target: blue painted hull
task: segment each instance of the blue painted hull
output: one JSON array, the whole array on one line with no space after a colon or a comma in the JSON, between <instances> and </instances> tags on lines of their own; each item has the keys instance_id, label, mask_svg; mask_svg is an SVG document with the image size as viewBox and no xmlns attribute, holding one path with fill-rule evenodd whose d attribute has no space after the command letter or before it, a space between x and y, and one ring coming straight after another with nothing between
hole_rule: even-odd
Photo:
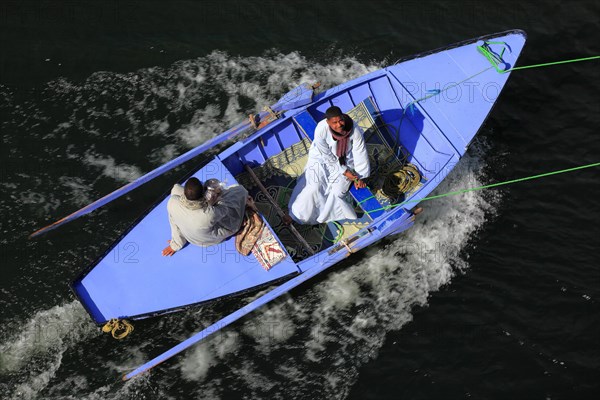
<instances>
[{"instance_id":1,"label":"blue painted hull","mask_svg":"<svg viewBox=\"0 0 600 400\"><path fill-rule=\"evenodd\" d=\"M477 50L478 41L485 40L505 43L490 45L491 49L498 52L505 48L502 58L510 67L514 66L525 43L525 32L511 31L462 43L409 59L330 89L304 101L285 101L296 108L287 109L279 119L226 149L193 175L202 180L214 178L234 184L246 165L256 168L310 135L311 118L318 122L330 105L338 105L345 113L364 102L382 126L383 140L393 146L398 144L409 154L408 161L417 166L424 177L424 183L407 200L411 203L388 210L374 211L367 226L345 239L345 243L327 246L313 256L295 262L290 255L266 272L252 255L244 257L236 253L233 237L217 246L205 248L190 245L171 257L161 257L161 251L170 235L166 206L167 197L162 198L152 209L114 244L109 251L77 278L71 287L96 323L103 323L112 318L138 319L173 311L292 279L302 281L301 275L311 276L335 264L353 252L363 248L389 235L399 233L411 227L415 219L411 210L439 184L458 162L489 114L510 73L498 73ZM365 211L377 209L381 205L374 200L363 204ZM368 193L354 192L355 198L368 198Z\"/></svg>"}]
</instances>

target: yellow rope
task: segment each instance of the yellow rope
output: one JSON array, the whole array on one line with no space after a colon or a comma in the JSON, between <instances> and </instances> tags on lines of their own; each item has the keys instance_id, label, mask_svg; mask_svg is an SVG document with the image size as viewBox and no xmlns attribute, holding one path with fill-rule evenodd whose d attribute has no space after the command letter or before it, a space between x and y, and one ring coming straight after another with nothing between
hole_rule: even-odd
<instances>
[{"instance_id":1,"label":"yellow rope","mask_svg":"<svg viewBox=\"0 0 600 400\"><path fill-rule=\"evenodd\" d=\"M120 340L124 338L130 334L134 329L133 325L126 320L111 319L103 326L102 331L106 333L111 333L114 339Z\"/></svg>"},{"instance_id":2,"label":"yellow rope","mask_svg":"<svg viewBox=\"0 0 600 400\"><path fill-rule=\"evenodd\" d=\"M386 197L391 198L396 197L400 194L409 192L415 188L419 183L421 179L421 176L416 166L409 163L402 167L399 171L390 174L385 177L381 190Z\"/></svg>"}]
</instances>

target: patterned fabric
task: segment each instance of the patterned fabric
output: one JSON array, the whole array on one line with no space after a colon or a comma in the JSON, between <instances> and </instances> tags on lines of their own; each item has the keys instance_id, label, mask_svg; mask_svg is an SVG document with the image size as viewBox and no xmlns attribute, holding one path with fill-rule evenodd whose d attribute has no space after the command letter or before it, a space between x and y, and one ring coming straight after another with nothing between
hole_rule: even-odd
<instances>
[{"instance_id":1,"label":"patterned fabric","mask_svg":"<svg viewBox=\"0 0 600 400\"><path fill-rule=\"evenodd\" d=\"M251 251L263 268L268 271L275 265L287 256L271 230L264 222L260 215L249 207L246 212L246 216L240 230L236 235L235 240L236 248L241 255L248 256Z\"/></svg>"},{"instance_id":2,"label":"patterned fabric","mask_svg":"<svg viewBox=\"0 0 600 400\"><path fill-rule=\"evenodd\" d=\"M263 268L267 271L286 257L285 253L271 230L265 226L266 229L262 229L261 234L255 244L252 248L252 252Z\"/></svg>"},{"instance_id":3,"label":"patterned fabric","mask_svg":"<svg viewBox=\"0 0 600 400\"><path fill-rule=\"evenodd\" d=\"M245 256L249 255L256 243L260 237L265 226L264 220L253 210L247 207L245 216L240 231L236 234L235 241L236 248L240 254Z\"/></svg>"},{"instance_id":4,"label":"patterned fabric","mask_svg":"<svg viewBox=\"0 0 600 400\"><path fill-rule=\"evenodd\" d=\"M308 158L308 153L311 143L309 139L305 139L291 146L280 153L271 157L267 160L259 167L253 169L259 180L264 183L266 181L275 177L281 178L282 182L288 183L290 178L295 178L302 174ZM254 182L247 172L243 172L235 177L240 184L247 188L251 188L255 186Z\"/></svg>"}]
</instances>

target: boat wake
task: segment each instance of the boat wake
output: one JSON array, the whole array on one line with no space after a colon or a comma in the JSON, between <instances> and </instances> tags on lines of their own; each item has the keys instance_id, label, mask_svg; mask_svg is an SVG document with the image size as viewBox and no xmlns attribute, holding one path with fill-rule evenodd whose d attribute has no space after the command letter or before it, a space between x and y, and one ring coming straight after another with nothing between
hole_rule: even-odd
<instances>
[{"instance_id":1,"label":"boat wake","mask_svg":"<svg viewBox=\"0 0 600 400\"><path fill-rule=\"evenodd\" d=\"M89 339L99 334L94 325L90 323L87 314L79 302L74 301L67 304L38 312L26 323L22 326L15 322L5 325L1 334L2 340L0 344L0 376L9 383L0 384L1 398L20 398L29 399L37 397L38 393L46 389L49 383L54 377L61 364L63 356L66 352L71 351L84 343Z\"/></svg>"},{"instance_id":2,"label":"boat wake","mask_svg":"<svg viewBox=\"0 0 600 400\"><path fill-rule=\"evenodd\" d=\"M246 398L312 398L315 392L324 398L345 398L364 364L376 357L388 332L401 328L412 319L411 308L426 304L430 294L449 282L455 273L468 268L465 247L499 203L499 197L481 192L474 192L430 201L412 229L360 253L270 305L263 308L159 368L159 372L123 384L117 377L165 349L162 337L180 341L195 332L198 324L209 324L220 317L214 309L203 315L197 311L156 319L158 333L135 330L132 338L117 346L99 332L77 301L36 313L13 334L8 331L16 322L5 324L0 337L0 398L178 398L184 397L222 398L243 393ZM168 68L152 68L128 74L97 73L80 85L61 80L49 84L44 90L56 108L73 108L63 118L45 117L44 105L31 100L27 107L13 108L14 127L37 123L37 117L47 125L46 148L33 165L50 165L56 153L66 150L67 170L27 171L4 185L16 192L35 193L69 207L80 206L75 192L91 197L99 176L122 184L218 134L246 117L248 113L273 103L278 97L300 83L320 81L326 89L380 68L385 64L364 64L352 58L332 60L329 64L315 63L294 52L287 54L270 53L261 57L235 57L216 51L205 57L179 62ZM484 184L486 145L478 141L438 188L437 193ZM13 210L15 215L27 215L24 202L5 201L1 207ZM23 108L36 111L30 122L21 113ZM10 226L31 226L33 221L24 220ZM36 222L49 216L32 215ZM87 138L85 143L77 142L79 136ZM40 181L30 181L37 172ZM194 328L183 329L190 321ZM171 325L160 321L179 321ZM34 130L26 135L41 135ZM47 182L57 182L53 188Z\"/></svg>"},{"instance_id":3,"label":"boat wake","mask_svg":"<svg viewBox=\"0 0 600 400\"><path fill-rule=\"evenodd\" d=\"M412 319L411 308L426 305L428 296L449 282L454 274L468 268L467 255L464 250L473 235L489 217L500 200L500 194L470 192L462 195L430 201L412 229L355 257L333 272L326 273L326 277L297 295L287 295L283 300L260 310L240 326L230 328L220 337L197 346L179 362L179 368L184 379L199 383L197 395L203 396L208 386L210 393L222 393L223 388L248 393L251 398L279 397L303 398L316 391L324 398L345 398L357 378L361 366L376 356L388 332L399 329ZM436 194L483 184L484 155L486 146L480 143L459 164L439 187ZM227 365L228 373L223 376L223 369L211 374L217 365Z\"/></svg>"}]
</instances>

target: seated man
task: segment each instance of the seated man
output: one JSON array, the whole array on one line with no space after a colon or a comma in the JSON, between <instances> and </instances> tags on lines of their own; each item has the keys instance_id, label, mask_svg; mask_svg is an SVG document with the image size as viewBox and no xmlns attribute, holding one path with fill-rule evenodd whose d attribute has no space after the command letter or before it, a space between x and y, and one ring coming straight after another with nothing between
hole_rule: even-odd
<instances>
[{"instance_id":1,"label":"seated man","mask_svg":"<svg viewBox=\"0 0 600 400\"><path fill-rule=\"evenodd\" d=\"M357 219L353 206L344 200L352 182L356 188L362 188L367 185L362 180L370 175L369 158L361 128L347 115L342 113L339 107L334 106L327 109L325 114L326 118L318 123L315 130L314 139L309 151L308 160L303 173L299 178L291 196L289 208L291 218L300 224L315 224L344 219Z\"/></svg>"},{"instance_id":2,"label":"seated man","mask_svg":"<svg viewBox=\"0 0 600 400\"><path fill-rule=\"evenodd\" d=\"M193 177L186 182L184 187L178 184L173 187L167 206L172 235L168 245L162 252L163 256L171 256L188 242L201 246L208 246L217 244L236 233L240 228L244 217L248 193L243 186L236 185L223 189L218 181L211 179L204 186L197 178Z\"/></svg>"}]
</instances>

